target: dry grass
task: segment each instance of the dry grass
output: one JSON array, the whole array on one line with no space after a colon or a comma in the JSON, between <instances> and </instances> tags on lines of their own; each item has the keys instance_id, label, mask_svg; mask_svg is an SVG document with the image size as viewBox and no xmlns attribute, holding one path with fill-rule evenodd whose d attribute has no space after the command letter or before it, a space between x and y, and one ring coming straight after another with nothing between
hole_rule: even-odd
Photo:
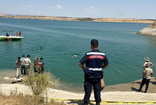
<instances>
[{"instance_id":1,"label":"dry grass","mask_svg":"<svg viewBox=\"0 0 156 105\"><path fill-rule=\"evenodd\" d=\"M53 101L48 102L43 100L44 99L39 99L33 96L29 96L17 95L9 95L11 96L0 95L0 105L66 105L64 103L56 102L52 100Z\"/></svg>"}]
</instances>

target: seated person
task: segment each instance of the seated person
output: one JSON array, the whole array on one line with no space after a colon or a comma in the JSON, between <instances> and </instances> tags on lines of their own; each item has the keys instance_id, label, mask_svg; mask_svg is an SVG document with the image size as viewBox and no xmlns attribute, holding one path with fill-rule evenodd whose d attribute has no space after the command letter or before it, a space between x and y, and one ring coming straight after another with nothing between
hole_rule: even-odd
<instances>
[{"instance_id":1,"label":"seated person","mask_svg":"<svg viewBox=\"0 0 156 105\"><path fill-rule=\"evenodd\" d=\"M8 32L7 34L6 32L6 36L9 36Z\"/></svg>"},{"instance_id":2,"label":"seated person","mask_svg":"<svg viewBox=\"0 0 156 105\"><path fill-rule=\"evenodd\" d=\"M18 32L16 32L16 36L19 36Z\"/></svg>"},{"instance_id":3,"label":"seated person","mask_svg":"<svg viewBox=\"0 0 156 105\"><path fill-rule=\"evenodd\" d=\"M22 34L20 30L19 32L19 36L23 35Z\"/></svg>"}]
</instances>

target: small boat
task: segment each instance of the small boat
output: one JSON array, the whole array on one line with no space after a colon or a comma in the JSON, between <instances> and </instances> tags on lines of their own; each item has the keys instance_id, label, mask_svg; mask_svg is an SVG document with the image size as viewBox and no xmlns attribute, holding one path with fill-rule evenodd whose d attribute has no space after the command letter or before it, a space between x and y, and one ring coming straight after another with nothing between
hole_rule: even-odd
<instances>
[{"instance_id":1,"label":"small boat","mask_svg":"<svg viewBox=\"0 0 156 105\"><path fill-rule=\"evenodd\" d=\"M16 40L20 40L24 38L21 36L16 36L8 35L10 36L2 35L0 36L0 40L5 40L9 41Z\"/></svg>"},{"instance_id":2,"label":"small boat","mask_svg":"<svg viewBox=\"0 0 156 105\"><path fill-rule=\"evenodd\" d=\"M16 35L9 35L8 32L12 32L11 33L14 31L4 30L3 31L3 32L7 32L6 35L0 35L0 41L3 40L9 41L16 40L20 40L24 38L25 37L21 36L22 32L21 34L21 30L18 34L16 31Z\"/></svg>"}]
</instances>

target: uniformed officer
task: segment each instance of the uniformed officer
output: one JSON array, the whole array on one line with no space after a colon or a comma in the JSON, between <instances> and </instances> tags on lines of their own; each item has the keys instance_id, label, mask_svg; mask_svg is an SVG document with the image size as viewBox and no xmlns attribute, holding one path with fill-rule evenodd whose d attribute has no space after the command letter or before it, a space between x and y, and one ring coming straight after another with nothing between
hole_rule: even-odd
<instances>
[{"instance_id":1,"label":"uniformed officer","mask_svg":"<svg viewBox=\"0 0 156 105\"><path fill-rule=\"evenodd\" d=\"M96 105L100 105L101 99L101 93L100 95L101 88L101 84L102 72L103 74L102 69L106 68L110 65L108 65L108 60L105 54L99 51L98 48L98 40L94 39L92 39L91 42L91 47L92 51L87 52L81 60L80 59L79 65L82 69L85 74L84 79L85 77L84 85L84 89L85 93L84 98L84 103L82 104L87 105L88 105L89 101L90 101L90 97L92 89L92 85L94 89L94 95L96 103ZM85 63L86 67L83 66Z\"/></svg>"}]
</instances>

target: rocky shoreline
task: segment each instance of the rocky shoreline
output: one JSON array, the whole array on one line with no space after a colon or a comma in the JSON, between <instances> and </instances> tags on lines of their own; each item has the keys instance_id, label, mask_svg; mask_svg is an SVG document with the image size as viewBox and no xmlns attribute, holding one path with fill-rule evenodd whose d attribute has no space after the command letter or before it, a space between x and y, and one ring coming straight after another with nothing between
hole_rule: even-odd
<instances>
[{"instance_id":1,"label":"rocky shoreline","mask_svg":"<svg viewBox=\"0 0 156 105\"><path fill-rule=\"evenodd\" d=\"M138 32L137 33L137 34L146 35L151 35L155 36L156 34L156 21L154 22L147 27L143 29Z\"/></svg>"}]
</instances>

